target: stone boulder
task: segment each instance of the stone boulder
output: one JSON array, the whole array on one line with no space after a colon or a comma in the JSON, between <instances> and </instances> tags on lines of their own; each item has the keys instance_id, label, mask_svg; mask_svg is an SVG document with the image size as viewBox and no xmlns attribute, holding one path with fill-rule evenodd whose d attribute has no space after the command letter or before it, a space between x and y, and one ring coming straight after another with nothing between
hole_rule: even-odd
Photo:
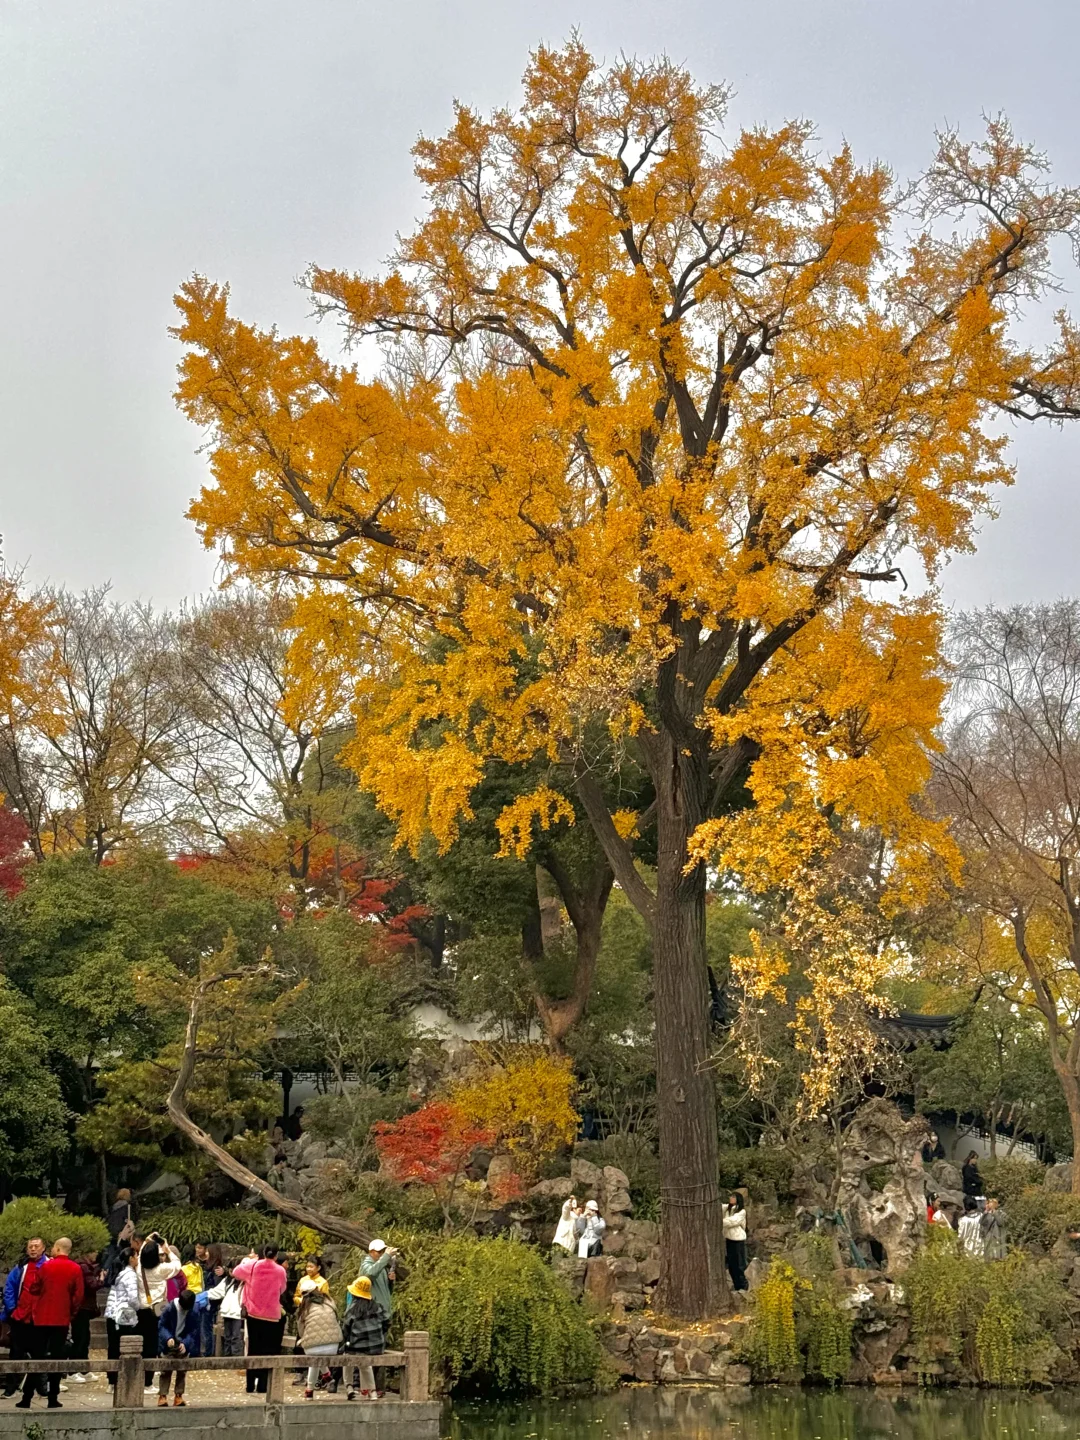
<instances>
[{"instance_id":1,"label":"stone boulder","mask_svg":"<svg viewBox=\"0 0 1080 1440\"><path fill-rule=\"evenodd\" d=\"M538 1182L529 1191L529 1195L538 1199L556 1201L561 1204L574 1193L573 1180L569 1177L562 1176Z\"/></svg>"},{"instance_id":2,"label":"stone boulder","mask_svg":"<svg viewBox=\"0 0 1080 1440\"><path fill-rule=\"evenodd\" d=\"M624 1172L613 1166L604 1166L602 1172L601 1193L597 1196L602 1212L607 1217L617 1214L629 1214L633 1208L629 1191L629 1179Z\"/></svg>"},{"instance_id":3,"label":"stone boulder","mask_svg":"<svg viewBox=\"0 0 1080 1440\"><path fill-rule=\"evenodd\" d=\"M603 1172L599 1167L585 1160L576 1158L571 1161L570 1176L574 1191L580 1199L597 1199L603 1180Z\"/></svg>"},{"instance_id":4,"label":"stone boulder","mask_svg":"<svg viewBox=\"0 0 1080 1440\"><path fill-rule=\"evenodd\" d=\"M928 1123L920 1115L906 1121L895 1104L877 1097L861 1106L843 1139L838 1206L847 1217L854 1238L868 1259L879 1258L883 1270L891 1274L901 1273L913 1259L921 1243L926 1219L925 1182L921 1151L931 1132ZM872 1186L867 1172L876 1172ZM879 1172L886 1171L883 1185Z\"/></svg>"},{"instance_id":5,"label":"stone boulder","mask_svg":"<svg viewBox=\"0 0 1080 1440\"><path fill-rule=\"evenodd\" d=\"M580 1299L583 1293L587 1267L591 1262L579 1259L575 1256L561 1257L557 1256L552 1259L552 1267L561 1278L574 1298Z\"/></svg>"},{"instance_id":6,"label":"stone boulder","mask_svg":"<svg viewBox=\"0 0 1080 1440\"><path fill-rule=\"evenodd\" d=\"M930 1188L940 1195L945 1192L959 1192L962 1197L963 1191L962 1175L959 1168L940 1158L929 1165Z\"/></svg>"},{"instance_id":7,"label":"stone boulder","mask_svg":"<svg viewBox=\"0 0 1080 1440\"><path fill-rule=\"evenodd\" d=\"M598 1310L605 1311L611 1307L617 1284L615 1269L616 1262L605 1256L591 1258L585 1262L584 1295Z\"/></svg>"},{"instance_id":8,"label":"stone boulder","mask_svg":"<svg viewBox=\"0 0 1080 1440\"><path fill-rule=\"evenodd\" d=\"M487 1183L492 1192L498 1194L501 1187L507 1187L511 1184L516 1173L513 1157L505 1154L497 1154L491 1159L487 1172Z\"/></svg>"},{"instance_id":9,"label":"stone boulder","mask_svg":"<svg viewBox=\"0 0 1080 1440\"><path fill-rule=\"evenodd\" d=\"M1072 1184L1072 1162L1067 1162L1051 1166L1047 1169L1044 1179L1044 1188L1050 1191L1061 1193L1066 1193L1070 1191Z\"/></svg>"},{"instance_id":10,"label":"stone boulder","mask_svg":"<svg viewBox=\"0 0 1080 1440\"><path fill-rule=\"evenodd\" d=\"M143 1210L148 1212L154 1209L187 1206L192 1202L188 1183L181 1176L169 1171L162 1171L137 1192Z\"/></svg>"}]
</instances>

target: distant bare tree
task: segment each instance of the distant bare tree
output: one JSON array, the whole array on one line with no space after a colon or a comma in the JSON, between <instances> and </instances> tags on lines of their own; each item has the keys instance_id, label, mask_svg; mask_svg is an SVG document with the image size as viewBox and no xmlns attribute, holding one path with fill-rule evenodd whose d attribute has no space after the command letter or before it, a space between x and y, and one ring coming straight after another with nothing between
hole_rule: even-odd
<instances>
[{"instance_id":1,"label":"distant bare tree","mask_svg":"<svg viewBox=\"0 0 1080 1440\"><path fill-rule=\"evenodd\" d=\"M176 702L184 716L180 742L172 752L170 777L186 798L186 811L195 839L249 862L254 836L263 847L274 836L280 844L279 863L302 892L312 864L312 840L342 818L339 811L353 797L332 782L332 759L341 741L346 707L331 677L321 685L293 688L288 695L289 607L269 594L248 590L220 595L182 613L177 624Z\"/></svg>"},{"instance_id":2,"label":"distant bare tree","mask_svg":"<svg viewBox=\"0 0 1080 1440\"><path fill-rule=\"evenodd\" d=\"M76 595L61 591L43 592L55 622L36 662L43 678L39 703L25 706L17 721L5 727L0 757L0 781L30 828L32 846L40 857L52 852L84 847L100 863L110 851L132 839L167 842L172 809L170 787L165 777L178 733L179 713L172 676L176 656L172 622L143 605L121 606L110 600L107 586Z\"/></svg>"},{"instance_id":3,"label":"distant bare tree","mask_svg":"<svg viewBox=\"0 0 1080 1440\"><path fill-rule=\"evenodd\" d=\"M1016 1004L1033 1008L1043 1019L1053 1065L1068 1105L1074 1145L1073 1191L1080 1194L1080 600L1063 600L1051 605L979 610L959 617L951 631L956 684L945 749L936 763L935 791L939 804L950 817L965 858L965 891L972 904L971 923L961 944L964 959Z\"/></svg>"}]
</instances>

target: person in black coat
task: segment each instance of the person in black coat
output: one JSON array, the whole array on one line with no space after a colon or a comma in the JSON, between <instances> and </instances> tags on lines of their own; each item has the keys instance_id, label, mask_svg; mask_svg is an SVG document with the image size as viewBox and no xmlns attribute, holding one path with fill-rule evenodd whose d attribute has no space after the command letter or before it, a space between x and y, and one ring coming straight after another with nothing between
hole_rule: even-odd
<instances>
[{"instance_id":1,"label":"person in black coat","mask_svg":"<svg viewBox=\"0 0 1080 1440\"><path fill-rule=\"evenodd\" d=\"M130 1189L122 1188L117 1191L112 1207L109 1211L106 1223L113 1244L129 1241L136 1218L135 1210Z\"/></svg>"},{"instance_id":2,"label":"person in black coat","mask_svg":"<svg viewBox=\"0 0 1080 1440\"><path fill-rule=\"evenodd\" d=\"M366 1276L359 1276L348 1288L349 1300L342 1326L344 1354L369 1357L383 1354L385 1347L382 1309L372 1298L371 1280ZM378 1399L371 1359L360 1360L353 1368L347 1390L347 1400L356 1399L358 1387L362 1399Z\"/></svg>"},{"instance_id":3,"label":"person in black coat","mask_svg":"<svg viewBox=\"0 0 1080 1440\"><path fill-rule=\"evenodd\" d=\"M983 1181L978 1168L979 1157L977 1152L971 1151L966 1158L962 1166L962 1186L965 1197L977 1198L985 1193Z\"/></svg>"}]
</instances>

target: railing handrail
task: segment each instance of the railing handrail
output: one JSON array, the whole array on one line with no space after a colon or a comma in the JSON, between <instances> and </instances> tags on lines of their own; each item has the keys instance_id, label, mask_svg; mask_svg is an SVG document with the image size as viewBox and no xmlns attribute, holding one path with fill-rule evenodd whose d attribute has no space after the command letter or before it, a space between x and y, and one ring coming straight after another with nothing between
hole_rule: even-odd
<instances>
[{"instance_id":1,"label":"railing handrail","mask_svg":"<svg viewBox=\"0 0 1080 1440\"><path fill-rule=\"evenodd\" d=\"M268 1405L284 1403L284 1372L290 1369L305 1368L308 1357L291 1350L268 1356L251 1355L210 1357L143 1356L141 1336L120 1336L120 1357L95 1364L117 1374L112 1400L113 1409L142 1409L144 1371L217 1372L243 1370L270 1371L265 1400ZM410 1403L426 1402L429 1397L429 1332L409 1331L404 1334L404 1350L368 1354L344 1351L315 1356L320 1366L337 1360L342 1366L367 1362L377 1367L404 1370L400 1399ZM0 1360L0 1376L71 1374L85 1372L88 1360L34 1358L22 1360Z\"/></svg>"},{"instance_id":2,"label":"railing handrail","mask_svg":"<svg viewBox=\"0 0 1080 1440\"><path fill-rule=\"evenodd\" d=\"M140 1351L139 1360L146 1370L225 1371L243 1369L307 1369L308 1357L300 1352L288 1352L271 1356L201 1357L160 1356L143 1358ZM7 1374L46 1373L70 1374L86 1372L90 1364L88 1359L40 1359L0 1360L0 1378ZM337 1359L347 1364L365 1360L384 1368L405 1368L408 1356L403 1351L387 1351L372 1355L341 1351L336 1354L326 1353L313 1357L324 1364ZM119 1364L118 1360L97 1358L93 1359L97 1370L112 1370Z\"/></svg>"}]
</instances>

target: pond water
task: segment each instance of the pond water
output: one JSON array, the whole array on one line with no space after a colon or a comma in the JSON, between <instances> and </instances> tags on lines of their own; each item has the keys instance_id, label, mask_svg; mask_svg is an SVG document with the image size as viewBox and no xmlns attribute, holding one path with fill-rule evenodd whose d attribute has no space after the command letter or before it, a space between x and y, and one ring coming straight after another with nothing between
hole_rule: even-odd
<instances>
[{"instance_id":1,"label":"pond water","mask_svg":"<svg viewBox=\"0 0 1080 1440\"><path fill-rule=\"evenodd\" d=\"M604 1398L516 1405L455 1405L443 1423L444 1440L637 1440L660 1435L668 1440L1022 1440L1028 1436L1073 1438L1080 1435L1080 1392L1032 1395L1001 1392L891 1393L853 1388L836 1392L769 1388L745 1391L660 1389L630 1387Z\"/></svg>"}]
</instances>

